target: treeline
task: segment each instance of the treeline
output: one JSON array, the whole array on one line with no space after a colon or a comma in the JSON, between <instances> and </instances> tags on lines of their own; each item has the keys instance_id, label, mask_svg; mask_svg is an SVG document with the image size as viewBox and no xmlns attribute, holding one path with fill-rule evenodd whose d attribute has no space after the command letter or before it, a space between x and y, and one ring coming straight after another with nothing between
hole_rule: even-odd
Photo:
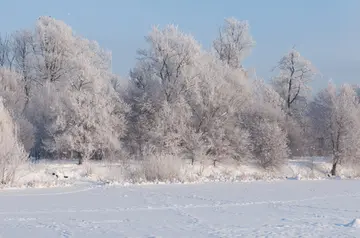
<instances>
[{"instance_id":1,"label":"treeline","mask_svg":"<svg viewBox=\"0 0 360 238\"><path fill-rule=\"evenodd\" d=\"M360 154L360 111L357 87L345 84L338 88L332 83L313 97L309 86L318 72L313 65L293 48L277 62L277 75L267 83L254 77L241 63L255 45L247 22L231 18L226 19L210 49L205 49L190 35L180 31L176 26L170 25L163 28L154 27L146 38L147 47L138 51L138 61L129 74L129 80L122 79L111 71L111 53L104 50L96 43L75 34L71 28L63 22L50 17L39 17L33 29L23 30L0 37L0 169L3 183L10 182L17 166L29 158L59 158L78 159L80 164L90 159L103 160L135 160L146 161L149 157L176 158L194 162L208 160L214 164L226 160L235 160L241 163L255 163L264 168L280 167L292 156L308 156L316 155L333 156L332 174L336 175L336 166L342 162L356 162Z\"/></svg>"}]
</instances>

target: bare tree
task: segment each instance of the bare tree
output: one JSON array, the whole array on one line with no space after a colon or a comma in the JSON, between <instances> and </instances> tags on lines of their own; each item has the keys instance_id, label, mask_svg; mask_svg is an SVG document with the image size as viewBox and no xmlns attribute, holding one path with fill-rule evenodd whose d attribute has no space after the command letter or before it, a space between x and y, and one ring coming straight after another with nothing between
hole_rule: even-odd
<instances>
[{"instance_id":1,"label":"bare tree","mask_svg":"<svg viewBox=\"0 0 360 238\"><path fill-rule=\"evenodd\" d=\"M165 100L169 102L173 100L187 88L186 84L193 78L189 77L183 77L183 71L188 67L195 64L195 60L196 60L201 51L201 47L192 36L181 32L175 25L170 25L162 29L155 27L153 29L146 39L150 47L149 49L141 50L138 51L141 61L145 61L145 66L150 66L152 73L150 80L159 80L161 84L161 89L163 93Z\"/></svg>"}]
</instances>

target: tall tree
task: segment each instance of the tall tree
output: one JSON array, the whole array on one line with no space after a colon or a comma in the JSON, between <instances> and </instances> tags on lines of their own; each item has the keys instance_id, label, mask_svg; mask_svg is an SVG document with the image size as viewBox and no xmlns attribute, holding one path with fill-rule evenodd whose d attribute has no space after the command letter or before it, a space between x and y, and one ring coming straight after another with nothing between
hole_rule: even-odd
<instances>
[{"instance_id":1,"label":"tall tree","mask_svg":"<svg viewBox=\"0 0 360 238\"><path fill-rule=\"evenodd\" d=\"M40 146L47 151L53 152L60 156L64 156L64 152L69 153L73 156L78 155L79 163L91 158L97 153L112 153L120 149L119 140L124 132L125 126L124 112L127 107L118 96L113 87L112 82L113 76L111 72L111 55L99 47L97 43L88 40L74 34L71 28L61 21L48 17L42 17L38 19L35 41L37 60L37 76L40 80L37 92L32 99L32 108L39 107L38 114L33 116L38 126Z\"/></svg>"},{"instance_id":2,"label":"tall tree","mask_svg":"<svg viewBox=\"0 0 360 238\"><path fill-rule=\"evenodd\" d=\"M129 124L129 129L127 139L128 149L139 152L141 157L144 149L150 141L154 141L152 130L157 127L156 124L159 123L159 114L165 113L167 105L179 105L178 101L186 95L194 84L196 73L191 72L191 68L196 64L201 51L201 47L192 36L181 32L175 25L169 25L162 29L155 26L146 38L149 47L138 51L139 59L136 66L130 73L131 78L126 95L126 101L130 103L132 109L127 119L134 123Z\"/></svg>"}]
</instances>

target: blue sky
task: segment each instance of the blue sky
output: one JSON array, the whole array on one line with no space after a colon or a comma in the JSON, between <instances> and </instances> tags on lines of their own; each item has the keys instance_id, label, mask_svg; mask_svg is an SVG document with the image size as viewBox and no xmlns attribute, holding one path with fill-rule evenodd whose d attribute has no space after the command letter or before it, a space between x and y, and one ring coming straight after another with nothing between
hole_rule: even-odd
<instances>
[{"instance_id":1,"label":"blue sky","mask_svg":"<svg viewBox=\"0 0 360 238\"><path fill-rule=\"evenodd\" d=\"M326 85L327 80L332 78L335 83L347 82L354 83L360 82L360 39L360 0L325 0L321 1L309 0L298 1L280 0L269 1L265 0L180 0L127 0L108 0L104 1L94 0L35 0L31 1L23 0L0 0L0 29L2 33L33 26L37 18L42 15L48 15L64 21L73 27L76 32L86 37L98 41L103 47L112 51L114 60L113 67L115 71L125 77L135 61L136 50L144 46L144 37L149 31L152 25L158 25L163 26L169 23L177 24L183 31L193 34L205 47L209 47L225 17L232 16L242 20L248 20L251 26L251 31L257 44L252 54L245 62L245 66L256 68L258 75L266 79L273 75L270 71L282 55L294 45L306 57L311 60L325 77L316 84L320 86Z\"/></svg>"}]
</instances>

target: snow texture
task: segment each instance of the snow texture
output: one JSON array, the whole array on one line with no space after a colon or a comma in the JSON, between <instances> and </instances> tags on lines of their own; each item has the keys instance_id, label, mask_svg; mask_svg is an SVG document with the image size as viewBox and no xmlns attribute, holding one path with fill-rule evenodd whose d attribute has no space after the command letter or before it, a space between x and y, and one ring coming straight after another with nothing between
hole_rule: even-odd
<instances>
[{"instance_id":1,"label":"snow texture","mask_svg":"<svg viewBox=\"0 0 360 238\"><path fill-rule=\"evenodd\" d=\"M70 188L51 188L41 189L3 190L0 195L0 237L153 237L301 237L360 237L359 220L359 191L360 181L353 180L292 181L286 180L274 182L230 183L181 184L163 185L113 186L101 186L97 184L80 183Z\"/></svg>"}]
</instances>

